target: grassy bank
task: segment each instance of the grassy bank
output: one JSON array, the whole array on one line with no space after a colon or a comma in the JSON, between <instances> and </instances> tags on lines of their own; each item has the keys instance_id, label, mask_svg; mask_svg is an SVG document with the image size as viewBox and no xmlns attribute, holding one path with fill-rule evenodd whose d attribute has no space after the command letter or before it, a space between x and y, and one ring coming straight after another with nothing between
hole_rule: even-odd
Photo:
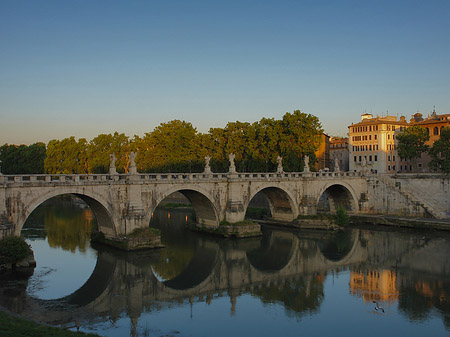
<instances>
[{"instance_id":1,"label":"grassy bank","mask_svg":"<svg viewBox=\"0 0 450 337\"><path fill-rule=\"evenodd\" d=\"M0 310L0 336L17 337L77 337L81 336L90 337L97 337L100 335L94 334L88 334L79 332L74 332L58 328L41 325L24 319L15 317Z\"/></svg>"}]
</instances>

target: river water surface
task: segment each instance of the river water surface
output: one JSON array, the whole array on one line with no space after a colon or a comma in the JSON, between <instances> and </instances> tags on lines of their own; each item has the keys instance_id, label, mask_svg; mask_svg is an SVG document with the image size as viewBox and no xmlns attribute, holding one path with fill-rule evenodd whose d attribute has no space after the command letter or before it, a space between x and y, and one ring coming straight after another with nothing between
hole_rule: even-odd
<instances>
[{"instance_id":1,"label":"river water surface","mask_svg":"<svg viewBox=\"0 0 450 337\"><path fill-rule=\"evenodd\" d=\"M89 242L90 232L96 225L92 212L82 203L64 199L53 199L42 205L30 216L22 233L34 250L37 265L36 269L1 276L0 304L24 316L50 324L107 336L407 336L450 336L450 238L444 233L351 229L337 232L315 231L292 231L263 227L263 237L237 240L218 238L188 231L185 226L192 216L192 209L158 209L155 213L151 225L161 229L163 242L166 248L148 252L123 253L103 247L92 247Z\"/></svg>"}]
</instances>

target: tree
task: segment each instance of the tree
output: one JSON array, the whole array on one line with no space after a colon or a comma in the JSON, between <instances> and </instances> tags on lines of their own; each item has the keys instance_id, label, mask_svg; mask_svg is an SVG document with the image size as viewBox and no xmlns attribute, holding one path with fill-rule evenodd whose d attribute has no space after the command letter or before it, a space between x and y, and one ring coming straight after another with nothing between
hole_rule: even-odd
<instances>
[{"instance_id":1,"label":"tree","mask_svg":"<svg viewBox=\"0 0 450 337\"><path fill-rule=\"evenodd\" d=\"M429 135L427 131L423 127L415 125L408 128L403 131L397 135L397 140L398 142L397 147L398 155L403 159L409 160L413 160L420 157L424 153L428 151L429 147L426 143L429 139Z\"/></svg>"},{"instance_id":2,"label":"tree","mask_svg":"<svg viewBox=\"0 0 450 337\"><path fill-rule=\"evenodd\" d=\"M204 162L200 155L203 153L200 141L201 141L196 129L188 122L177 120L173 120L167 123L162 123L150 133L146 133L142 139L136 137L136 147L139 151L136 159L136 163L139 170L150 172L189 172L190 170L199 171L203 169L200 162Z\"/></svg>"},{"instance_id":3,"label":"tree","mask_svg":"<svg viewBox=\"0 0 450 337\"><path fill-rule=\"evenodd\" d=\"M280 138L280 144L281 156L286 160L283 160L283 165L286 171L300 171L303 167L303 159L305 155L309 155L310 159L315 159L314 153L319 147L322 141L323 130L320 123L319 119L315 116L303 113L299 110L296 110L292 113L286 113L281 121L282 125L282 134Z\"/></svg>"},{"instance_id":4,"label":"tree","mask_svg":"<svg viewBox=\"0 0 450 337\"><path fill-rule=\"evenodd\" d=\"M450 127L446 127L441 130L440 138L436 141L434 143L430 151L429 152L432 159L430 163L430 167L434 170L439 170L446 174L450 174Z\"/></svg>"},{"instance_id":5,"label":"tree","mask_svg":"<svg viewBox=\"0 0 450 337\"><path fill-rule=\"evenodd\" d=\"M82 138L77 141L74 136L60 140L50 140L47 146L47 156L44 162L45 172L51 174L56 174L61 173L65 174L86 173L87 169L86 148L87 144L86 139Z\"/></svg>"},{"instance_id":6,"label":"tree","mask_svg":"<svg viewBox=\"0 0 450 337\"><path fill-rule=\"evenodd\" d=\"M130 150L128 137L122 133L115 132L114 134L100 134L89 142L87 149L87 157L89 173L106 173L109 171L110 159L110 155L114 153L117 159L116 165L117 171L121 173L128 172L130 162L129 159Z\"/></svg>"},{"instance_id":7,"label":"tree","mask_svg":"<svg viewBox=\"0 0 450 337\"><path fill-rule=\"evenodd\" d=\"M44 143L36 143L29 146L23 145L18 146L5 144L0 147L0 160L2 161L1 166L2 167L1 172L5 174L40 174L44 173L44 160L46 156L46 148Z\"/></svg>"}]
</instances>

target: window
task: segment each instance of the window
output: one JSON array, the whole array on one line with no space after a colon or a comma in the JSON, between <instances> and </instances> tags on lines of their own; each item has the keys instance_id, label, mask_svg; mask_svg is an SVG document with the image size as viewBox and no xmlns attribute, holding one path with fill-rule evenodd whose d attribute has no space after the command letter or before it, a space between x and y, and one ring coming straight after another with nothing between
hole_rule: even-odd
<instances>
[{"instance_id":1,"label":"window","mask_svg":"<svg viewBox=\"0 0 450 337\"><path fill-rule=\"evenodd\" d=\"M395 155L393 155L393 161L395 161Z\"/></svg>"},{"instance_id":2,"label":"window","mask_svg":"<svg viewBox=\"0 0 450 337\"><path fill-rule=\"evenodd\" d=\"M388 155L388 161L391 161L391 157L392 156Z\"/></svg>"},{"instance_id":3,"label":"window","mask_svg":"<svg viewBox=\"0 0 450 337\"><path fill-rule=\"evenodd\" d=\"M439 129L440 128L436 127L434 129L434 133L433 131L434 135L439 135Z\"/></svg>"},{"instance_id":4,"label":"window","mask_svg":"<svg viewBox=\"0 0 450 337\"><path fill-rule=\"evenodd\" d=\"M371 140L372 136L370 134L369 136L369 140Z\"/></svg>"},{"instance_id":5,"label":"window","mask_svg":"<svg viewBox=\"0 0 450 337\"><path fill-rule=\"evenodd\" d=\"M394 172L396 168L395 169L396 166L394 164L392 168L393 170Z\"/></svg>"},{"instance_id":6,"label":"window","mask_svg":"<svg viewBox=\"0 0 450 337\"><path fill-rule=\"evenodd\" d=\"M377 140L377 135L374 135L374 140Z\"/></svg>"},{"instance_id":7,"label":"window","mask_svg":"<svg viewBox=\"0 0 450 337\"><path fill-rule=\"evenodd\" d=\"M392 170L391 169L390 165L388 165L388 171Z\"/></svg>"},{"instance_id":8,"label":"window","mask_svg":"<svg viewBox=\"0 0 450 337\"><path fill-rule=\"evenodd\" d=\"M377 161L377 155L374 156L374 161Z\"/></svg>"},{"instance_id":9,"label":"window","mask_svg":"<svg viewBox=\"0 0 450 337\"><path fill-rule=\"evenodd\" d=\"M390 139L390 134L388 134L388 139Z\"/></svg>"},{"instance_id":10,"label":"window","mask_svg":"<svg viewBox=\"0 0 450 337\"><path fill-rule=\"evenodd\" d=\"M354 157L354 162L358 161L357 160L357 157L355 155Z\"/></svg>"},{"instance_id":11,"label":"window","mask_svg":"<svg viewBox=\"0 0 450 337\"><path fill-rule=\"evenodd\" d=\"M363 161L361 160L362 158L360 155L359 158L359 162Z\"/></svg>"},{"instance_id":12,"label":"window","mask_svg":"<svg viewBox=\"0 0 450 337\"><path fill-rule=\"evenodd\" d=\"M372 151L372 145L369 145L369 151Z\"/></svg>"},{"instance_id":13,"label":"window","mask_svg":"<svg viewBox=\"0 0 450 337\"><path fill-rule=\"evenodd\" d=\"M369 161L372 162L372 155L369 156Z\"/></svg>"}]
</instances>

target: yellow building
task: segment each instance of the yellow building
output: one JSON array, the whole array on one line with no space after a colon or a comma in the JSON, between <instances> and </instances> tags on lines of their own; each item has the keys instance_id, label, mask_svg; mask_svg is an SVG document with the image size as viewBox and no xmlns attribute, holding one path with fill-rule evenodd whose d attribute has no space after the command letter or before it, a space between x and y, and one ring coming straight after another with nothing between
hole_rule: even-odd
<instances>
[{"instance_id":1,"label":"yellow building","mask_svg":"<svg viewBox=\"0 0 450 337\"><path fill-rule=\"evenodd\" d=\"M380 173L394 173L399 169L397 163L398 157L395 142L395 134L401 131L408 126L408 123L403 115L398 121L396 116L375 117L371 114L362 114L360 122L349 126L349 171L360 171L367 170Z\"/></svg>"}]
</instances>

